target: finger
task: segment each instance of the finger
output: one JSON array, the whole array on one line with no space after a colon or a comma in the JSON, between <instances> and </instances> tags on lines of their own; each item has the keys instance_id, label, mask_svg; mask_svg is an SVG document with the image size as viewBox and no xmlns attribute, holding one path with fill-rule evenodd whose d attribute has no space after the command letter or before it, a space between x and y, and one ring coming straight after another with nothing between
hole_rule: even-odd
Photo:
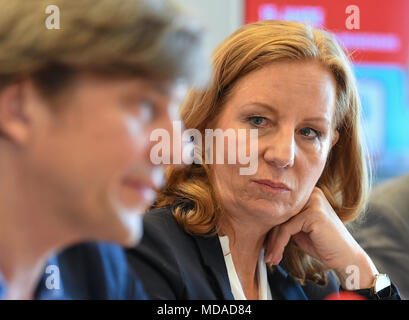
<instances>
[{"instance_id":1,"label":"finger","mask_svg":"<svg viewBox=\"0 0 409 320\"><path fill-rule=\"evenodd\" d=\"M313 257L318 258L318 256L314 248L313 242L311 240L308 234L304 232L300 232L292 236L292 238L299 248L309 255Z\"/></svg>"},{"instance_id":2,"label":"finger","mask_svg":"<svg viewBox=\"0 0 409 320\"><path fill-rule=\"evenodd\" d=\"M272 255L273 255L272 251L273 245L274 242L280 226L275 226L269 233L265 241L265 249L264 262L267 263L271 263Z\"/></svg>"},{"instance_id":3,"label":"finger","mask_svg":"<svg viewBox=\"0 0 409 320\"><path fill-rule=\"evenodd\" d=\"M265 262L277 265L281 261L283 254L284 250L291 238L293 236L299 233L297 226L301 223L301 228L303 228L304 223L299 220L304 218L296 218L304 215L303 213L309 209L311 205L312 199L319 196L323 193L321 189L315 186L308 200L304 206L297 215L293 217L285 223L281 225L275 227L272 232L269 233L266 243ZM294 224L293 230L290 224L289 233L292 233L288 235L286 229L280 232L281 227L291 223ZM280 234L279 243L277 240L279 233ZM308 237L305 235L304 240Z\"/></svg>"},{"instance_id":4,"label":"finger","mask_svg":"<svg viewBox=\"0 0 409 320\"><path fill-rule=\"evenodd\" d=\"M278 265L282 259L285 248L289 242L292 236L302 231L303 231L303 227L305 219L304 215L300 213L279 227L275 236L275 238L272 244L271 250L272 256L270 260L274 265Z\"/></svg>"}]
</instances>

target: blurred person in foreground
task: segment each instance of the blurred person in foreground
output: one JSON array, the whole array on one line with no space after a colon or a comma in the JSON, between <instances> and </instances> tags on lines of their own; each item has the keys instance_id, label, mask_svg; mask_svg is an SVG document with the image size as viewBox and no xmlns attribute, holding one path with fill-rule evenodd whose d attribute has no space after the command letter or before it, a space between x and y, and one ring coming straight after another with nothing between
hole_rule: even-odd
<instances>
[{"instance_id":1,"label":"blurred person in foreground","mask_svg":"<svg viewBox=\"0 0 409 320\"><path fill-rule=\"evenodd\" d=\"M326 32L296 22L264 21L242 27L225 40L214 53L214 76L207 90L192 90L182 108L182 118L187 129L196 129L193 142L207 135L205 129L233 130L237 139L239 130L246 130L246 139L227 141L223 137L224 155L210 150L211 144L197 143L196 162L183 168L173 166L167 173L166 184L159 194L153 210L144 216L144 234L140 245L127 251L128 260L143 281L148 297L156 299L322 299L340 290L331 270L336 274L343 290L351 291L369 299L400 299L398 291L385 274L380 274L370 258L349 233L344 224L358 216L365 206L368 187L368 177L359 125L360 104L355 81L348 58L332 36ZM235 154L232 160L230 153L245 145L246 156L258 158L257 171L241 175L240 169L249 169ZM250 135L250 129L258 129L257 140ZM352 286L350 266L355 272L355 282ZM252 153L251 144L257 141L257 149ZM216 163L213 156L223 159Z\"/></svg>"},{"instance_id":2,"label":"blurred person in foreground","mask_svg":"<svg viewBox=\"0 0 409 320\"><path fill-rule=\"evenodd\" d=\"M199 84L202 80L197 71L206 74L202 32L174 2L162 0L117 0L48 1L0 0L0 283L0 299L57 299L62 298L85 299L145 299L139 282L128 269L122 248L112 243L127 246L135 245L141 237L141 214L154 200L154 188L160 185L161 167L155 167L149 159L150 133L155 128L171 129L171 108L179 103L180 83ZM47 5L59 6L61 30L48 30L45 23ZM48 280L53 275L46 270L47 260L49 265L58 268L61 279ZM66 250L59 256L53 255L61 250L82 242L88 242Z\"/></svg>"},{"instance_id":3,"label":"blurred person in foreground","mask_svg":"<svg viewBox=\"0 0 409 320\"><path fill-rule=\"evenodd\" d=\"M351 231L358 242L372 258L374 262L378 267L380 272L390 273L392 281L398 284L403 299L409 299L409 194L409 175L404 175L382 183L371 192L370 200L366 211L359 220L351 226Z\"/></svg>"}]
</instances>

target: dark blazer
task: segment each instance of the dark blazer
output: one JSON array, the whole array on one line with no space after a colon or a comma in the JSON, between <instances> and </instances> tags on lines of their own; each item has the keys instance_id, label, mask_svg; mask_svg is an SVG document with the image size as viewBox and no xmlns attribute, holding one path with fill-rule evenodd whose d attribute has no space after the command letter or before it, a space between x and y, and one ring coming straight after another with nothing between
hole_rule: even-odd
<instances>
[{"instance_id":1,"label":"dark blazer","mask_svg":"<svg viewBox=\"0 0 409 320\"><path fill-rule=\"evenodd\" d=\"M51 299L56 300L64 300L68 299L81 300L124 300L143 300L147 299L142 287L142 283L137 279L133 272L129 269L124 251L119 245L104 243L82 243L66 249L50 259L47 265L58 267L59 273L53 276L59 276L59 288L47 288L47 279L51 274L47 273L47 267L40 281L35 294L35 299L47 300Z\"/></svg>"},{"instance_id":2,"label":"dark blazer","mask_svg":"<svg viewBox=\"0 0 409 320\"><path fill-rule=\"evenodd\" d=\"M152 299L202 299L233 300L229 279L220 242L217 236L207 237L190 235L181 228L173 216L169 208L162 208L147 213L144 218L144 235L140 244L136 247L126 251L129 263L143 283L146 294ZM311 283L301 287L282 267L277 266L274 271L268 269L268 279L273 299L322 299L332 293L338 292L339 286L331 274L328 285L324 287Z\"/></svg>"}]
</instances>

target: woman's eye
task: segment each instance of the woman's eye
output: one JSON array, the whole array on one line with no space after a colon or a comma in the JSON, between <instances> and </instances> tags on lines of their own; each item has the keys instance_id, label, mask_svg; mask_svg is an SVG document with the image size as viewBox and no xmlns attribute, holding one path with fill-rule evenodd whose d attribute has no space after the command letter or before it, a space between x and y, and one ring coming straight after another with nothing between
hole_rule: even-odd
<instances>
[{"instance_id":1,"label":"woman's eye","mask_svg":"<svg viewBox=\"0 0 409 320\"><path fill-rule=\"evenodd\" d=\"M126 96L121 99L120 103L123 108L129 113L140 120L146 123L152 121L155 115L155 105L152 99L146 98L142 98L135 96L129 95L131 96Z\"/></svg>"},{"instance_id":2,"label":"woman's eye","mask_svg":"<svg viewBox=\"0 0 409 320\"><path fill-rule=\"evenodd\" d=\"M144 123L146 123L151 122L154 117L154 108L152 103L148 100L143 100L141 101L136 101L132 103L132 104L128 106L128 110L133 116L137 118Z\"/></svg>"},{"instance_id":3,"label":"woman's eye","mask_svg":"<svg viewBox=\"0 0 409 320\"><path fill-rule=\"evenodd\" d=\"M265 124L267 120L266 118L257 116L253 116L248 118L251 123L256 126L260 126Z\"/></svg>"},{"instance_id":4,"label":"woman's eye","mask_svg":"<svg viewBox=\"0 0 409 320\"><path fill-rule=\"evenodd\" d=\"M318 131L311 128L304 128L300 130L300 133L304 136L314 139L315 138L319 138L321 135L322 134Z\"/></svg>"},{"instance_id":5,"label":"woman's eye","mask_svg":"<svg viewBox=\"0 0 409 320\"><path fill-rule=\"evenodd\" d=\"M154 109L153 104L151 101L147 100L143 100L139 105L140 111L140 117L144 122L148 122L152 121L154 114Z\"/></svg>"}]
</instances>

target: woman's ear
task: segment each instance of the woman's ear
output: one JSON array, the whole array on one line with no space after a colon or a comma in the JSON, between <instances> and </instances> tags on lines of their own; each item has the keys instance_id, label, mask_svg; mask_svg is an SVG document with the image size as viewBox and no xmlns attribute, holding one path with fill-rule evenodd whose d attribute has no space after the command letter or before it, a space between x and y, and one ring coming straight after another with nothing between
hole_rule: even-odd
<instances>
[{"instance_id":1,"label":"woman's ear","mask_svg":"<svg viewBox=\"0 0 409 320\"><path fill-rule=\"evenodd\" d=\"M332 149L334 145L338 142L339 138L339 132L336 128L336 131L335 129L332 135L332 139L330 149Z\"/></svg>"},{"instance_id":2,"label":"woman's ear","mask_svg":"<svg viewBox=\"0 0 409 320\"><path fill-rule=\"evenodd\" d=\"M18 144L23 144L27 141L29 128L28 127L28 120L25 113L24 85L24 82L19 82L9 85L0 91L0 132L10 140Z\"/></svg>"}]
</instances>

